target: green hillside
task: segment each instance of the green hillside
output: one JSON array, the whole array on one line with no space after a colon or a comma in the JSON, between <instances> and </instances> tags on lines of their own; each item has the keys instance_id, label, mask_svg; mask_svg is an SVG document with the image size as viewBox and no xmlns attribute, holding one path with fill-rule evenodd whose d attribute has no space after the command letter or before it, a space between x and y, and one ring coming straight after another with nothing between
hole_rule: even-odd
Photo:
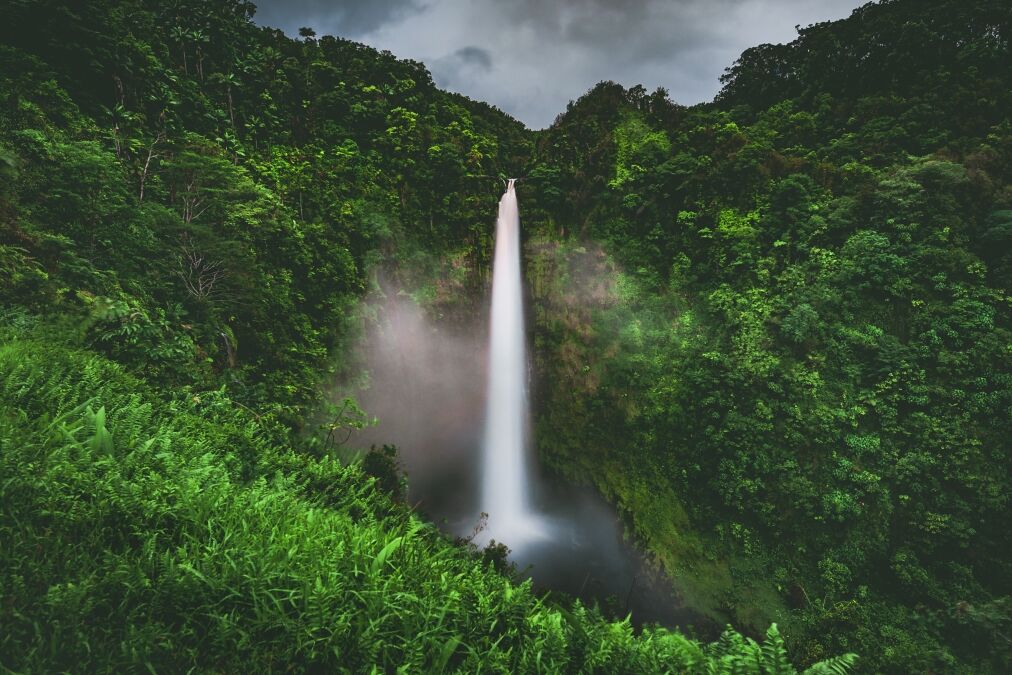
<instances>
[{"instance_id":1,"label":"green hillside","mask_svg":"<svg viewBox=\"0 0 1012 675\"><path fill-rule=\"evenodd\" d=\"M802 29L795 43L751 48L728 70L715 103L686 109L644 90L603 83L574 104L537 142L535 177L541 232L528 248L535 300L541 393L537 431L542 459L568 475L593 482L620 507L641 540L687 588L689 599L709 613L754 630L777 619L802 662L844 650L859 652L867 672L1006 672L1010 665L1009 440L1012 436L1012 297L1012 225L1009 22L1007 2L894 2L865 5L846 20Z\"/></svg>"},{"instance_id":2,"label":"green hillside","mask_svg":"<svg viewBox=\"0 0 1012 675\"><path fill-rule=\"evenodd\" d=\"M1004 672L1012 667L1007 468L1012 425L1012 156L1009 6L996 0L888 0L863 6L846 20L802 28L796 42L750 48L729 68L716 101L686 109L659 92L603 82L563 112L550 129L534 132L492 106L437 89L424 65L342 39L305 32L298 40L252 23L253 4L234 0L3 0L0 4L0 587L0 667L6 672L697 672L701 673ZM338 441L366 420L353 402L336 405L324 392L350 366L361 304L380 269L449 322L485 297L500 176L519 176L535 362L535 433L541 462L573 480L593 484L622 514L634 539L678 585L685 605L729 629L712 645L676 630L632 624L538 590L503 564L502 551L451 540L408 508L392 457L378 449L357 458ZM422 292L452 275L454 298Z\"/></svg>"}]
</instances>

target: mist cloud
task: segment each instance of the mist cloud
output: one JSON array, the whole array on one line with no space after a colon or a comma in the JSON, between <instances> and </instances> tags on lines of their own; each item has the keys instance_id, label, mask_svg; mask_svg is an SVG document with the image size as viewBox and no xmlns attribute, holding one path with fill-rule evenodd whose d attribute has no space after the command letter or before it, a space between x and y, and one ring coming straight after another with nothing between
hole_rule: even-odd
<instances>
[{"instance_id":1,"label":"mist cloud","mask_svg":"<svg viewBox=\"0 0 1012 675\"><path fill-rule=\"evenodd\" d=\"M352 394L367 415L378 419L378 425L364 429L349 440L350 447L367 448L371 445L396 444L400 463L408 475L411 501L436 521L469 513L468 507L476 500L477 464L484 412L484 390L486 381L487 317L479 311L470 325L450 325L433 321L410 297L397 292L394 287L381 280L385 292L373 298L365 333L355 356L368 378L357 386L341 385L335 391L335 400ZM471 530L477 522L473 518L450 526L460 534Z\"/></svg>"},{"instance_id":2,"label":"mist cloud","mask_svg":"<svg viewBox=\"0 0 1012 675\"><path fill-rule=\"evenodd\" d=\"M760 43L791 41L796 35L795 26L846 17L861 0L344 0L335 3L322 0L264 0L255 20L278 26L293 34L303 25L392 51L396 55L426 62L438 85L496 105L536 129L546 126L572 101L601 80L613 80L628 86L643 83L649 90L662 85L676 102L688 105L711 100L720 87L718 78L743 50Z\"/></svg>"}]
</instances>

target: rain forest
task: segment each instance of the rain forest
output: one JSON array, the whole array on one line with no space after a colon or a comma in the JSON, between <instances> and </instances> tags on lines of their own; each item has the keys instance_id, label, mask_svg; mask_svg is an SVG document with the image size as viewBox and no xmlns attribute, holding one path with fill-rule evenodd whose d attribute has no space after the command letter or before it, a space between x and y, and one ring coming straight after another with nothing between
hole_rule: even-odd
<instances>
[{"instance_id":1,"label":"rain forest","mask_svg":"<svg viewBox=\"0 0 1012 675\"><path fill-rule=\"evenodd\" d=\"M307 27L292 35L257 23L255 4L241 0L0 0L0 673L535 673L980 674L1012 672L1012 118L1011 4L1004 0L875 0L836 20L798 26L790 43L753 45L727 64L713 100L685 106L669 91L602 80L536 131L494 105L438 88L427 64Z\"/></svg>"}]
</instances>

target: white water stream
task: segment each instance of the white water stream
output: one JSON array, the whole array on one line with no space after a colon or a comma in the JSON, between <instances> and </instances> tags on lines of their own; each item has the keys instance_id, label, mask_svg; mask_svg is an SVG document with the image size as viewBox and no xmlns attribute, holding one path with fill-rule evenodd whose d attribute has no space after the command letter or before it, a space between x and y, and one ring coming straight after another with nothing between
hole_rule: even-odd
<instances>
[{"instance_id":1,"label":"white water stream","mask_svg":"<svg viewBox=\"0 0 1012 675\"><path fill-rule=\"evenodd\" d=\"M524 321L522 277L520 259L519 215L514 179L510 179L499 204L494 256L487 394L482 462L481 510L489 515L486 526L478 538L483 541L494 539L516 550L529 540L545 537L544 523L532 509L530 492L531 478L528 463L528 445L530 422L528 395L528 362Z\"/></svg>"}]
</instances>

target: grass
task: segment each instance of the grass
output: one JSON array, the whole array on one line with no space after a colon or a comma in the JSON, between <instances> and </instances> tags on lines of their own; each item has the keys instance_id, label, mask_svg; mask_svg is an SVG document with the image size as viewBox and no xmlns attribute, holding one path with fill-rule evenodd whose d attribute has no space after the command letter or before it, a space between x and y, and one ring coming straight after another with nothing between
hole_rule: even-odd
<instances>
[{"instance_id":1,"label":"grass","mask_svg":"<svg viewBox=\"0 0 1012 675\"><path fill-rule=\"evenodd\" d=\"M451 544L437 530L380 492L360 467L269 445L252 417L217 393L177 396L169 400L104 358L49 342L9 337L0 347L0 593L0 669L15 672L277 672L709 672L709 664L764 663L763 647L730 631L715 645L704 646L676 632L649 628L636 635L628 622L609 622L583 605L557 606L479 561L474 552Z\"/></svg>"}]
</instances>

